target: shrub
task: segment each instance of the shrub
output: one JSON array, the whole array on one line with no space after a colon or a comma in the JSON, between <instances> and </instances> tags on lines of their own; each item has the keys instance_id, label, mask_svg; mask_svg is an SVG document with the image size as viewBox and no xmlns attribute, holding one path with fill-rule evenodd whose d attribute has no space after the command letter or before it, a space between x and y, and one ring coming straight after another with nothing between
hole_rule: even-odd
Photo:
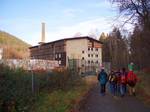
<instances>
[{"instance_id":1,"label":"shrub","mask_svg":"<svg viewBox=\"0 0 150 112\"><path fill-rule=\"evenodd\" d=\"M65 91L71 89L75 86L77 86L81 84L81 79L78 74L76 76L72 74L71 73L68 69L56 69L50 72L46 71L39 72L33 71L34 72L28 71L24 71L24 70L20 68L16 69L10 69L9 67L2 65L0 65L0 70L1 68L0 75L0 110L6 110L9 112L14 112L14 111L18 112L22 111L27 112L25 111L29 112L30 108L32 108L32 106L31 105L35 103L35 102L38 97L39 93L43 92L47 92L47 93L51 92L55 90L60 90ZM32 91L32 75L34 80L33 81L34 86L34 91Z\"/></svg>"}]
</instances>

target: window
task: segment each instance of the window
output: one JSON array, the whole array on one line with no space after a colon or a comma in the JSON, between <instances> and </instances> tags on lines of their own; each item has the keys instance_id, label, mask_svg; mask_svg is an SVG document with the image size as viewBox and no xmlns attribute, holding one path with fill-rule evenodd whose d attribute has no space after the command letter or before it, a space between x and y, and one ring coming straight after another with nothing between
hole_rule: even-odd
<instances>
[{"instance_id":1,"label":"window","mask_svg":"<svg viewBox=\"0 0 150 112\"><path fill-rule=\"evenodd\" d=\"M98 54L96 54L95 57L98 57Z\"/></svg>"},{"instance_id":2,"label":"window","mask_svg":"<svg viewBox=\"0 0 150 112\"><path fill-rule=\"evenodd\" d=\"M61 58L61 54L59 54L59 58Z\"/></svg>"},{"instance_id":3,"label":"window","mask_svg":"<svg viewBox=\"0 0 150 112\"><path fill-rule=\"evenodd\" d=\"M94 49L97 51L98 51L98 48Z\"/></svg>"},{"instance_id":4,"label":"window","mask_svg":"<svg viewBox=\"0 0 150 112\"><path fill-rule=\"evenodd\" d=\"M94 63L98 64L98 60Z\"/></svg>"},{"instance_id":5,"label":"window","mask_svg":"<svg viewBox=\"0 0 150 112\"><path fill-rule=\"evenodd\" d=\"M81 52L84 54L84 51Z\"/></svg>"},{"instance_id":6,"label":"window","mask_svg":"<svg viewBox=\"0 0 150 112\"><path fill-rule=\"evenodd\" d=\"M90 48L88 48L88 51L90 51Z\"/></svg>"},{"instance_id":7,"label":"window","mask_svg":"<svg viewBox=\"0 0 150 112\"><path fill-rule=\"evenodd\" d=\"M57 58L57 53L55 56L56 60Z\"/></svg>"},{"instance_id":8,"label":"window","mask_svg":"<svg viewBox=\"0 0 150 112\"><path fill-rule=\"evenodd\" d=\"M59 65L61 64L61 61L58 61Z\"/></svg>"},{"instance_id":9,"label":"window","mask_svg":"<svg viewBox=\"0 0 150 112\"><path fill-rule=\"evenodd\" d=\"M88 64L90 64L90 60L88 60Z\"/></svg>"},{"instance_id":10,"label":"window","mask_svg":"<svg viewBox=\"0 0 150 112\"><path fill-rule=\"evenodd\" d=\"M82 64L82 67L84 67L84 64Z\"/></svg>"},{"instance_id":11,"label":"window","mask_svg":"<svg viewBox=\"0 0 150 112\"><path fill-rule=\"evenodd\" d=\"M84 60L84 57L82 57L82 60Z\"/></svg>"},{"instance_id":12,"label":"window","mask_svg":"<svg viewBox=\"0 0 150 112\"><path fill-rule=\"evenodd\" d=\"M91 54L91 57L93 57L93 54Z\"/></svg>"},{"instance_id":13,"label":"window","mask_svg":"<svg viewBox=\"0 0 150 112\"><path fill-rule=\"evenodd\" d=\"M90 57L90 54L88 54L88 57Z\"/></svg>"},{"instance_id":14,"label":"window","mask_svg":"<svg viewBox=\"0 0 150 112\"><path fill-rule=\"evenodd\" d=\"M92 59L91 63L94 63Z\"/></svg>"},{"instance_id":15,"label":"window","mask_svg":"<svg viewBox=\"0 0 150 112\"><path fill-rule=\"evenodd\" d=\"M91 48L91 51L93 51L93 48Z\"/></svg>"}]
</instances>

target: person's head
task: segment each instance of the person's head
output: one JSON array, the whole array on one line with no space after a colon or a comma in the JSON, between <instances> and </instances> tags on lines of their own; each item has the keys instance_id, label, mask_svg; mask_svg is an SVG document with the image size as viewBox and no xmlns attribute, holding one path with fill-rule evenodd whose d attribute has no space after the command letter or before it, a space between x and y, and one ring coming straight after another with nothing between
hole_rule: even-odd
<instances>
[{"instance_id":1,"label":"person's head","mask_svg":"<svg viewBox=\"0 0 150 112\"><path fill-rule=\"evenodd\" d=\"M104 71L104 66L103 68L100 69Z\"/></svg>"},{"instance_id":2,"label":"person's head","mask_svg":"<svg viewBox=\"0 0 150 112\"><path fill-rule=\"evenodd\" d=\"M101 68L99 69L104 70L104 66L103 65L99 67Z\"/></svg>"},{"instance_id":3,"label":"person's head","mask_svg":"<svg viewBox=\"0 0 150 112\"><path fill-rule=\"evenodd\" d=\"M127 70L124 68L122 68L122 72L125 72Z\"/></svg>"}]
</instances>

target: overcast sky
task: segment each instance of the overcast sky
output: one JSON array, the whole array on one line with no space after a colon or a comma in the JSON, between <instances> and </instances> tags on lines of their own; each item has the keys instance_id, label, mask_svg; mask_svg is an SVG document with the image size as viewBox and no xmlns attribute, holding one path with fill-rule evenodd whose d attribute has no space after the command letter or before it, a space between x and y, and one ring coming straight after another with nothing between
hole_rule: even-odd
<instances>
[{"instance_id":1,"label":"overcast sky","mask_svg":"<svg viewBox=\"0 0 150 112\"><path fill-rule=\"evenodd\" d=\"M118 12L116 10L108 1L110 0L0 0L0 30L5 31L18 37L28 43L32 45L38 45L36 44L40 41L41 35L41 23L44 22L46 23L46 42L47 42L64 38L71 37L78 35L86 36L87 35L94 35L98 36L103 32L109 32L112 30L112 26L116 16Z\"/></svg>"}]
</instances>

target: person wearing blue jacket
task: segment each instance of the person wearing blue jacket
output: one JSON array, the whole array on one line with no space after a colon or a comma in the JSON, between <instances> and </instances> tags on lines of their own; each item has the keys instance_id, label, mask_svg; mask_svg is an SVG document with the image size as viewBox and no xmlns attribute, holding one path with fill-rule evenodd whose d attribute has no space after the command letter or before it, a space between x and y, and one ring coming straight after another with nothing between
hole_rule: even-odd
<instances>
[{"instance_id":1,"label":"person wearing blue jacket","mask_svg":"<svg viewBox=\"0 0 150 112\"><path fill-rule=\"evenodd\" d=\"M98 75L98 81L99 81L101 88L101 92L100 90L101 94L101 95L105 95L106 85L108 78L107 79L107 74L104 69L105 68L102 68Z\"/></svg>"}]
</instances>

